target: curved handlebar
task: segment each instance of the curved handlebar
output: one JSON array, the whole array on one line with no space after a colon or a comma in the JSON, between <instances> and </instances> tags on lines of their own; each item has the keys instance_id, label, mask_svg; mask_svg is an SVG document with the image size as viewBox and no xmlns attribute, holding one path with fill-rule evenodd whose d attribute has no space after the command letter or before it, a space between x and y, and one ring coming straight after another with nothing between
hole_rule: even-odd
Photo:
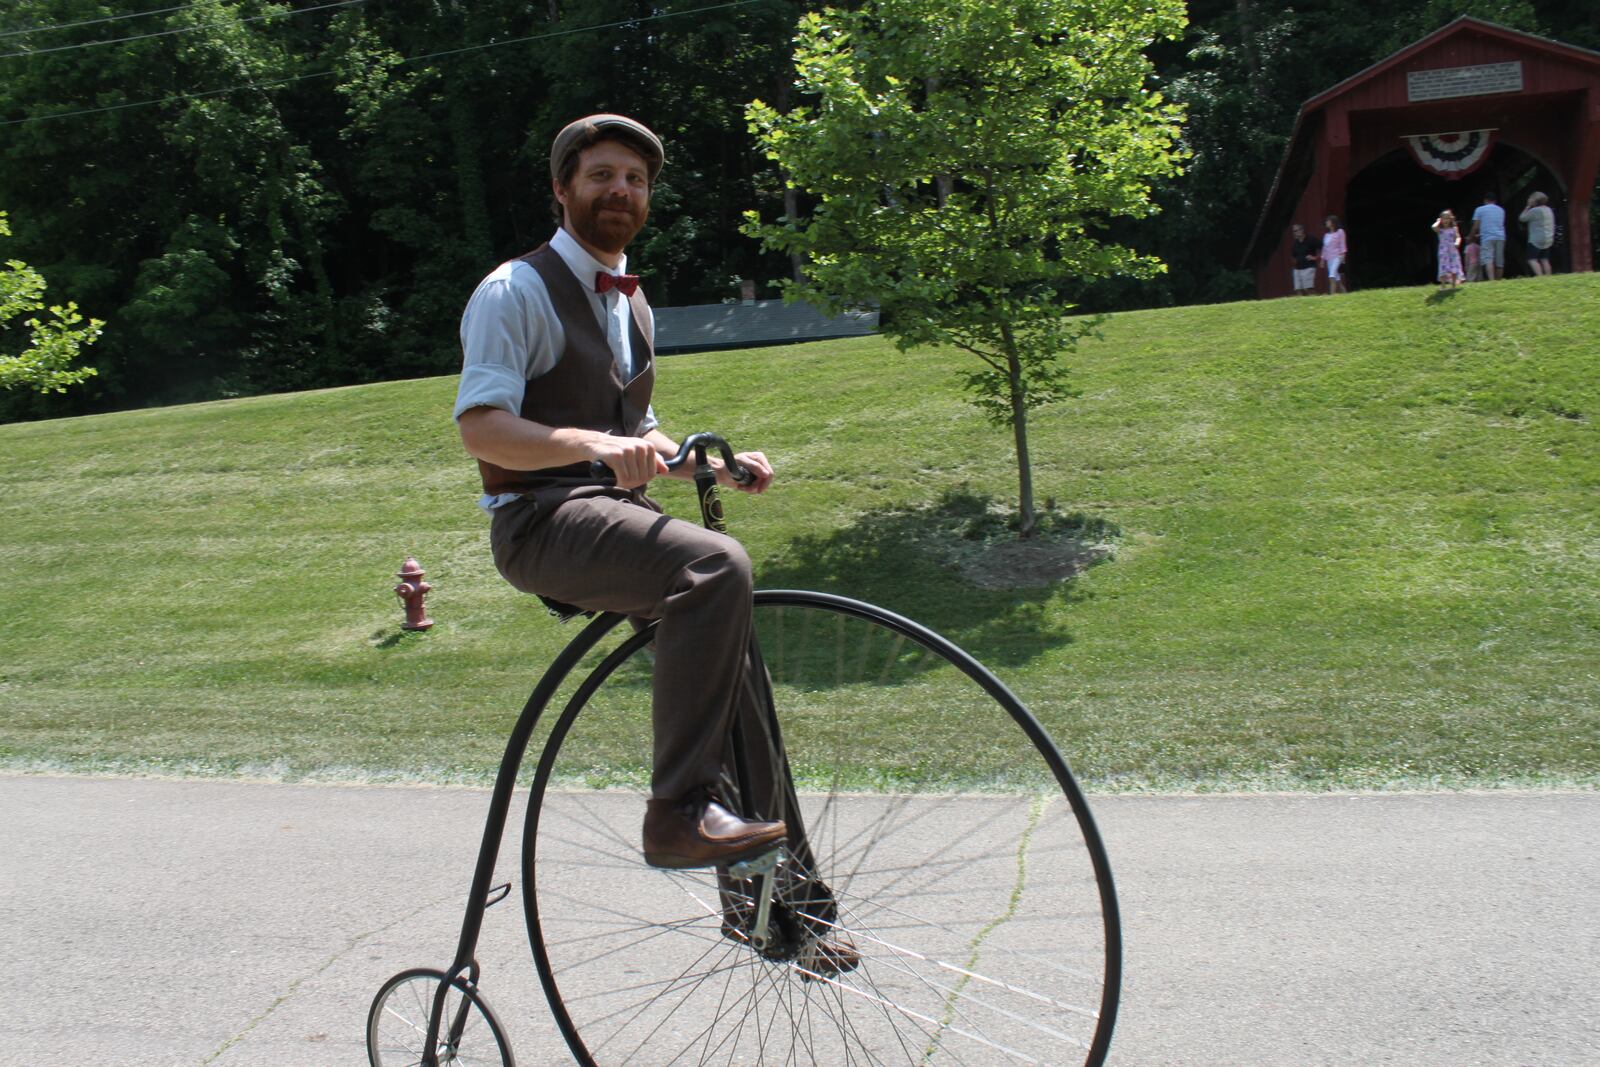
<instances>
[{"instance_id":1,"label":"curved handlebar","mask_svg":"<svg viewBox=\"0 0 1600 1067\"><path fill-rule=\"evenodd\" d=\"M715 433L701 432L692 435L683 441L676 455L665 461L669 471L678 469L694 454L697 466L706 463L705 455L707 448L715 448L720 454L733 481L740 485L748 485L755 481L755 474L736 460L732 448L725 439ZM606 464L598 459L590 462L590 475L599 481L614 482L614 474Z\"/></svg>"}]
</instances>

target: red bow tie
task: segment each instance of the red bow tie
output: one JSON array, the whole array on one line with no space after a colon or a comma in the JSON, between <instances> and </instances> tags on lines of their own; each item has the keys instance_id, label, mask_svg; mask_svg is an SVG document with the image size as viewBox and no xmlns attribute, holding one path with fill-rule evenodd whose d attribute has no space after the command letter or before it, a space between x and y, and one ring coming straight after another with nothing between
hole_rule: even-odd
<instances>
[{"instance_id":1,"label":"red bow tie","mask_svg":"<svg viewBox=\"0 0 1600 1067\"><path fill-rule=\"evenodd\" d=\"M596 273L595 288L596 293L603 294L614 288L626 296L631 297L637 289L639 281L639 276L626 274L616 275L601 271Z\"/></svg>"}]
</instances>

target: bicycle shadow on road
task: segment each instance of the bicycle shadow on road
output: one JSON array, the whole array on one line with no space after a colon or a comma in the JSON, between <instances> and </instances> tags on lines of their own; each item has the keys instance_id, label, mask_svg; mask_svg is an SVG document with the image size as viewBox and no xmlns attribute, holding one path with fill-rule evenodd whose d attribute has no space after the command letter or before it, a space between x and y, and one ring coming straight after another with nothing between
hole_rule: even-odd
<instances>
[{"instance_id":1,"label":"bicycle shadow on road","mask_svg":"<svg viewBox=\"0 0 1600 1067\"><path fill-rule=\"evenodd\" d=\"M771 558L756 562L757 588L815 589L874 603L932 628L990 666L1017 666L1073 642L1072 632L1063 624L1061 606L1089 597L1076 580L1085 570L1114 557L1113 542L1120 531L1103 520L1049 509L1041 513L1040 536L1023 543L1007 527L1004 511L988 495L963 488L948 490L930 504L872 512L829 534L797 536Z\"/></svg>"}]
</instances>

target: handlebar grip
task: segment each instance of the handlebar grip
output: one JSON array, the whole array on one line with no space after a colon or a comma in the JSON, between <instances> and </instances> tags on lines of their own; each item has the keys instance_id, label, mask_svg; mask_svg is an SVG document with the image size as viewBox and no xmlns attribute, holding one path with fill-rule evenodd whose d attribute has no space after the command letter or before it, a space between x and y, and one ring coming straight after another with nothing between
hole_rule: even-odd
<instances>
[{"instance_id":1,"label":"handlebar grip","mask_svg":"<svg viewBox=\"0 0 1600 1067\"><path fill-rule=\"evenodd\" d=\"M755 481L755 474L748 468L742 464L735 463L726 468L732 479L737 485L749 485ZM614 473L606 464L599 460L592 460L589 466L590 477L597 481L608 482L615 482Z\"/></svg>"},{"instance_id":2,"label":"handlebar grip","mask_svg":"<svg viewBox=\"0 0 1600 1067\"><path fill-rule=\"evenodd\" d=\"M677 455L665 461L668 470L676 470L689 459L697 447L714 447L719 451L724 461L725 468L734 482L739 485L749 485L755 481L755 474L734 458L731 447L718 435L707 433L698 433L685 440ZM590 477L599 482L614 483L615 475L608 465L599 460L591 460L589 466Z\"/></svg>"}]
</instances>

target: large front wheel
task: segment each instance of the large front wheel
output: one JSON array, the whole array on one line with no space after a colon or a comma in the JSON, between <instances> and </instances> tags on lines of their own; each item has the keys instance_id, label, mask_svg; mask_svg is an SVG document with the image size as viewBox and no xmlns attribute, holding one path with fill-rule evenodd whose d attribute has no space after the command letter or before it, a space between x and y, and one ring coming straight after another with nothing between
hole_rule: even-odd
<instances>
[{"instance_id":1,"label":"large front wheel","mask_svg":"<svg viewBox=\"0 0 1600 1067\"><path fill-rule=\"evenodd\" d=\"M1107 1053L1116 1011L1122 959L1116 902L1104 850L1081 793L1056 748L1021 702L971 657L925 628L867 604L805 591L756 593L757 663L764 663L781 746L800 811L776 813L805 828L773 899L775 943L758 952L748 936L751 885L711 871L664 871L645 866L638 843L650 778L650 630L631 636L586 673L550 734L534 782L524 835L524 888L532 946L550 1006L579 1063L609 1067L652 1064L1100 1064ZM819 966L826 944L849 944L861 960L854 969Z\"/></svg>"}]
</instances>

